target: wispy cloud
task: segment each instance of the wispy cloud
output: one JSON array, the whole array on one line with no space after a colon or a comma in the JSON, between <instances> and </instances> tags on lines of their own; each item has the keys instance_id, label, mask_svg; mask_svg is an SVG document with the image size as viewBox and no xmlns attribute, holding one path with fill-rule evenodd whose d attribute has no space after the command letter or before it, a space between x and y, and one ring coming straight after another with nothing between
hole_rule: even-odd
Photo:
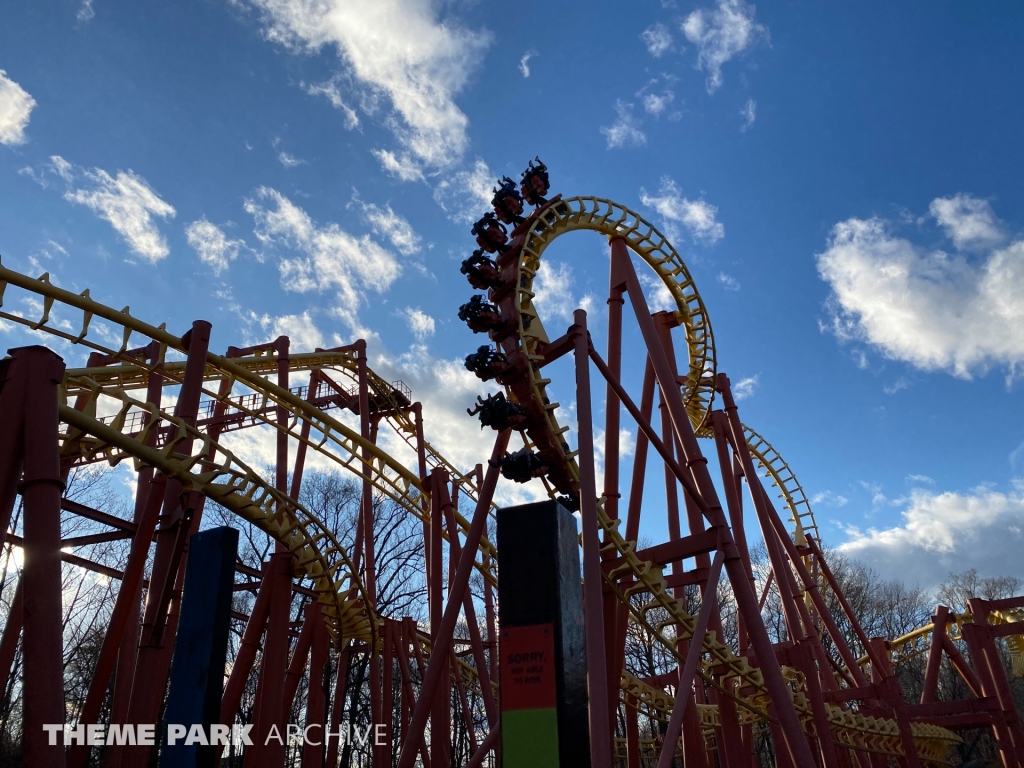
<instances>
[{"instance_id":1,"label":"wispy cloud","mask_svg":"<svg viewBox=\"0 0 1024 768\"><path fill-rule=\"evenodd\" d=\"M636 95L640 100L645 112L657 118L663 114L674 101L675 95L670 86L676 79L668 74L664 76L650 80ZM670 114L670 119L678 119L681 115L677 113ZM663 85L659 93L657 88L659 84Z\"/></svg>"},{"instance_id":2,"label":"wispy cloud","mask_svg":"<svg viewBox=\"0 0 1024 768\"><path fill-rule=\"evenodd\" d=\"M173 218L176 214L175 208L162 199L150 186L146 180L131 170L119 171L113 176L99 168L88 170L77 167L60 156L52 156L50 168L69 185L63 197L68 201L88 207L100 218L106 220L125 241L133 253L152 263L157 263L170 253L166 240L158 228L154 218Z\"/></svg>"},{"instance_id":3,"label":"wispy cloud","mask_svg":"<svg viewBox=\"0 0 1024 768\"><path fill-rule=\"evenodd\" d=\"M433 196L436 203L441 206L452 220L459 223L470 223L476 220L484 211L489 209L495 177L484 160L477 158L471 168L459 170L453 174L448 174L434 187Z\"/></svg>"},{"instance_id":4,"label":"wispy cloud","mask_svg":"<svg viewBox=\"0 0 1024 768\"><path fill-rule=\"evenodd\" d=\"M192 222L186 226L186 238L190 246L197 252L201 261L211 267L215 275L219 275L227 269L231 261L237 258L240 249L245 248L244 240L238 239L229 239L223 231L204 217L199 220Z\"/></svg>"},{"instance_id":5,"label":"wispy cloud","mask_svg":"<svg viewBox=\"0 0 1024 768\"><path fill-rule=\"evenodd\" d=\"M435 319L423 312L420 308L406 307L401 312L410 330L416 338L421 343L434 334L435 330Z\"/></svg>"},{"instance_id":6,"label":"wispy cloud","mask_svg":"<svg viewBox=\"0 0 1024 768\"><path fill-rule=\"evenodd\" d=\"M884 394L892 395L902 390L910 387L910 382L904 377L900 377L890 385L883 386Z\"/></svg>"},{"instance_id":7,"label":"wispy cloud","mask_svg":"<svg viewBox=\"0 0 1024 768\"><path fill-rule=\"evenodd\" d=\"M841 495L826 489L826 491L816 493L811 496L810 503L815 506L834 507L842 507L848 503L848 499Z\"/></svg>"},{"instance_id":8,"label":"wispy cloud","mask_svg":"<svg viewBox=\"0 0 1024 768\"><path fill-rule=\"evenodd\" d=\"M656 58L660 57L672 48L673 40L670 30L663 23L656 23L646 29L640 36L650 54Z\"/></svg>"},{"instance_id":9,"label":"wispy cloud","mask_svg":"<svg viewBox=\"0 0 1024 768\"><path fill-rule=\"evenodd\" d=\"M938 198L932 201L929 207L929 212L943 229L959 251L996 246L1005 239L1005 234L988 201L975 198L962 193L949 198Z\"/></svg>"},{"instance_id":10,"label":"wispy cloud","mask_svg":"<svg viewBox=\"0 0 1024 768\"><path fill-rule=\"evenodd\" d=\"M712 93L722 85L722 65L763 39L768 40L768 28L754 21L756 9L742 0L718 0L715 8L696 9L683 20L681 28L686 38L698 47L698 67L708 72L706 86L708 93Z\"/></svg>"},{"instance_id":11,"label":"wispy cloud","mask_svg":"<svg viewBox=\"0 0 1024 768\"><path fill-rule=\"evenodd\" d=\"M297 166L307 164L305 160L296 157L285 151L281 151L278 155L278 161L286 168L293 168Z\"/></svg>"},{"instance_id":12,"label":"wispy cloud","mask_svg":"<svg viewBox=\"0 0 1024 768\"><path fill-rule=\"evenodd\" d=\"M307 93L315 96L320 95L325 97L335 109L340 110L344 116L344 127L349 130L357 129L361 124L357 113L343 98L337 81L332 80L317 84L303 85Z\"/></svg>"},{"instance_id":13,"label":"wispy cloud","mask_svg":"<svg viewBox=\"0 0 1024 768\"><path fill-rule=\"evenodd\" d=\"M383 119L398 141L398 149L378 148L373 152L386 170L405 180L421 179L424 172L448 168L460 160L467 146L468 119L453 100L476 69L492 39L490 32L466 30L453 18L440 18L438 5L417 0L326 0L317 3L306 0L240 0L259 10L265 38L299 53L315 52L329 46L336 50L340 61L339 82L351 83L354 99L367 114L377 111L377 98L386 99L393 111Z\"/></svg>"},{"instance_id":14,"label":"wispy cloud","mask_svg":"<svg viewBox=\"0 0 1024 768\"><path fill-rule=\"evenodd\" d=\"M739 401L752 397L755 393L759 384L759 379L760 373L753 376L744 378L732 385L732 391L736 400Z\"/></svg>"},{"instance_id":15,"label":"wispy cloud","mask_svg":"<svg viewBox=\"0 0 1024 768\"><path fill-rule=\"evenodd\" d=\"M726 290L735 291L740 290L741 286L739 282L733 277L723 272L720 272L717 277L718 281Z\"/></svg>"},{"instance_id":16,"label":"wispy cloud","mask_svg":"<svg viewBox=\"0 0 1024 768\"><path fill-rule=\"evenodd\" d=\"M683 196L679 187L670 177L664 176L661 180L661 186L658 195L651 195L642 187L640 191L640 199L644 205L654 208L670 225L677 224L683 225L694 240L712 244L724 237L724 226L716 220L718 208L701 199L691 200Z\"/></svg>"},{"instance_id":17,"label":"wispy cloud","mask_svg":"<svg viewBox=\"0 0 1024 768\"><path fill-rule=\"evenodd\" d=\"M615 108L617 118L611 126L600 128L600 132L605 136L608 149L629 146L639 146L646 143L646 136L640 129L641 123L637 121L633 114L633 104L616 99Z\"/></svg>"},{"instance_id":18,"label":"wispy cloud","mask_svg":"<svg viewBox=\"0 0 1024 768\"><path fill-rule=\"evenodd\" d=\"M5 70L0 69L0 144L11 146L23 144L27 141L25 130L28 125L31 113L36 104L35 99L17 83L7 77Z\"/></svg>"},{"instance_id":19,"label":"wispy cloud","mask_svg":"<svg viewBox=\"0 0 1024 768\"><path fill-rule=\"evenodd\" d=\"M401 264L393 254L367 235L356 237L333 223L321 227L301 208L273 188L261 187L245 202L244 209L254 217L256 237L267 246L293 252L282 257L279 266L282 287L289 291L304 292L334 290L338 293L334 314L352 329L359 329L358 310L368 292L382 292L388 289L401 272Z\"/></svg>"},{"instance_id":20,"label":"wispy cloud","mask_svg":"<svg viewBox=\"0 0 1024 768\"><path fill-rule=\"evenodd\" d=\"M393 247L405 256L420 252L422 240L405 218L394 212L390 205L386 204L382 207L372 204L364 203L356 198L364 217L376 233L390 241Z\"/></svg>"},{"instance_id":21,"label":"wispy cloud","mask_svg":"<svg viewBox=\"0 0 1024 768\"><path fill-rule=\"evenodd\" d=\"M743 117L745 122L740 129L743 133L752 127L756 119L756 100L749 98L739 114Z\"/></svg>"},{"instance_id":22,"label":"wispy cloud","mask_svg":"<svg viewBox=\"0 0 1024 768\"><path fill-rule=\"evenodd\" d=\"M877 509L884 505L888 502L888 498L883 492L880 484L864 481L860 481L860 485L871 494L871 501L873 509Z\"/></svg>"},{"instance_id":23,"label":"wispy cloud","mask_svg":"<svg viewBox=\"0 0 1024 768\"><path fill-rule=\"evenodd\" d=\"M905 481L909 483L922 484L933 486L935 483L934 479L926 475L918 474L911 474L906 476Z\"/></svg>"},{"instance_id":24,"label":"wispy cloud","mask_svg":"<svg viewBox=\"0 0 1024 768\"><path fill-rule=\"evenodd\" d=\"M84 23L90 21L95 15L95 11L93 7L93 0L82 0L81 4L76 14L77 20Z\"/></svg>"},{"instance_id":25,"label":"wispy cloud","mask_svg":"<svg viewBox=\"0 0 1024 768\"><path fill-rule=\"evenodd\" d=\"M524 53L519 62L519 70L524 78L529 78L531 74L529 63L530 59L535 57L538 55L536 51L531 50Z\"/></svg>"},{"instance_id":26,"label":"wispy cloud","mask_svg":"<svg viewBox=\"0 0 1024 768\"><path fill-rule=\"evenodd\" d=\"M572 268L568 263L545 260L540 263L533 285L534 302L541 314L546 317L555 317L571 323L574 310L581 307L589 312L593 309L594 297L589 294L577 299L574 292L575 282Z\"/></svg>"}]
</instances>

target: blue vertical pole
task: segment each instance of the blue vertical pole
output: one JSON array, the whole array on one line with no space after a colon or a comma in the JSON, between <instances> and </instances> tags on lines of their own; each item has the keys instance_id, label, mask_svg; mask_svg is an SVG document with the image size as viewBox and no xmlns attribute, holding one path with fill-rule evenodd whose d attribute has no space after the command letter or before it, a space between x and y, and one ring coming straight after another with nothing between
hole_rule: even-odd
<instances>
[{"instance_id":1,"label":"blue vertical pole","mask_svg":"<svg viewBox=\"0 0 1024 768\"><path fill-rule=\"evenodd\" d=\"M238 531L229 527L220 527L193 534L190 538L180 617L171 670L169 694L165 722L169 725L183 725L187 735L178 737L172 745L166 735L161 757L161 768L213 768L216 756L223 747L201 743L210 739L211 725L219 723L231 610ZM194 725L200 725L206 739L187 738Z\"/></svg>"}]
</instances>

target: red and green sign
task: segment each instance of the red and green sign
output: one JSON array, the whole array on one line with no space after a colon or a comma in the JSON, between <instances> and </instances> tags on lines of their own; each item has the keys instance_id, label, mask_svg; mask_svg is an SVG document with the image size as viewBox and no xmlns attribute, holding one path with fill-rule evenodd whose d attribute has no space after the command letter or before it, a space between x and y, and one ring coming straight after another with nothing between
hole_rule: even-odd
<instances>
[{"instance_id":1,"label":"red and green sign","mask_svg":"<svg viewBox=\"0 0 1024 768\"><path fill-rule=\"evenodd\" d=\"M558 768L559 761L555 657L553 623L503 628L500 633L501 673L501 720L503 768Z\"/></svg>"}]
</instances>

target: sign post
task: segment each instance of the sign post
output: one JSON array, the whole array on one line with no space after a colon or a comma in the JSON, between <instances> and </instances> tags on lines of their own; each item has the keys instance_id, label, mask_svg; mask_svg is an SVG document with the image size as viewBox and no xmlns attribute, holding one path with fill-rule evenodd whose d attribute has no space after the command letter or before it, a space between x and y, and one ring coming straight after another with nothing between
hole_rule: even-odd
<instances>
[{"instance_id":1,"label":"sign post","mask_svg":"<svg viewBox=\"0 0 1024 768\"><path fill-rule=\"evenodd\" d=\"M575 518L557 502L550 501L499 509L498 517L501 726L502 768L589 768L585 642L577 526Z\"/></svg>"}]
</instances>

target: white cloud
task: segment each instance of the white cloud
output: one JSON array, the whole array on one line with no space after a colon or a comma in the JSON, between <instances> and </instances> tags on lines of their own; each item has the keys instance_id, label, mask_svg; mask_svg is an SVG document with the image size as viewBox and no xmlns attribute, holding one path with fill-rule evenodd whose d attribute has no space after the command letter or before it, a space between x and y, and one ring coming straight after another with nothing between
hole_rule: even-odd
<instances>
[{"instance_id":1,"label":"white cloud","mask_svg":"<svg viewBox=\"0 0 1024 768\"><path fill-rule=\"evenodd\" d=\"M883 387L884 394L892 395L902 390L910 387L910 382L904 377L899 377L894 383Z\"/></svg>"},{"instance_id":2,"label":"white cloud","mask_svg":"<svg viewBox=\"0 0 1024 768\"><path fill-rule=\"evenodd\" d=\"M529 66L530 59L538 55L536 51L530 50L523 54L519 63L519 70L524 78L529 78L531 73Z\"/></svg>"},{"instance_id":3,"label":"white cloud","mask_svg":"<svg viewBox=\"0 0 1024 768\"><path fill-rule=\"evenodd\" d=\"M677 312L679 308L674 297L664 281L657 276L646 270L637 274L643 289L650 311L664 311Z\"/></svg>"},{"instance_id":4,"label":"white cloud","mask_svg":"<svg viewBox=\"0 0 1024 768\"><path fill-rule=\"evenodd\" d=\"M1007 365L1012 379L1015 368L1024 362L1024 240L1018 240L1001 249L992 249L972 257L921 248L890 233L885 222L875 217L866 220L851 218L834 226L824 252L817 255L818 273L833 289L828 305L831 312L829 328L840 340L855 339L871 343L889 358L905 361L923 370L945 370L965 380L994 364Z\"/></svg>"},{"instance_id":5,"label":"white cloud","mask_svg":"<svg viewBox=\"0 0 1024 768\"><path fill-rule=\"evenodd\" d=\"M313 321L308 309L300 314L286 314L279 317L271 317L269 325L271 339L280 336L287 336L291 342L291 349L298 351L311 351L318 347L325 348L324 336Z\"/></svg>"},{"instance_id":6,"label":"white cloud","mask_svg":"<svg viewBox=\"0 0 1024 768\"><path fill-rule=\"evenodd\" d=\"M278 161L286 168L292 168L297 166L306 164L305 160L296 157L285 151L281 151L278 155Z\"/></svg>"},{"instance_id":7,"label":"white cloud","mask_svg":"<svg viewBox=\"0 0 1024 768\"><path fill-rule=\"evenodd\" d=\"M84 23L91 20L95 15L95 11L93 7L93 0L83 0L76 14L77 20Z\"/></svg>"},{"instance_id":8,"label":"white cloud","mask_svg":"<svg viewBox=\"0 0 1024 768\"><path fill-rule=\"evenodd\" d=\"M542 319L547 323L551 318L556 317L568 323L573 322L573 314L576 309L583 308L590 316L596 308L596 298L591 294L585 294L578 299L574 294L575 281L572 268L568 263L542 260L533 282L534 302Z\"/></svg>"},{"instance_id":9,"label":"white cloud","mask_svg":"<svg viewBox=\"0 0 1024 768\"><path fill-rule=\"evenodd\" d=\"M828 490L811 495L810 502L814 506L835 507L841 507L848 503L848 498Z\"/></svg>"},{"instance_id":10,"label":"white cloud","mask_svg":"<svg viewBox=\"0 0 1024 768\"><path fill-rule=\"evenodd\" d=\"M733 277L723 272L720 272L717 277L718 282L727 290L736 291L740 290L741 286L739 282Z\"/></svg>"},{"instance_id":11,"label":"white cloud","mask_svg":"<svg viewBox=\"0 0 1024 768\"><path fill-rule=\"evenodd\" d=\"M934 485L935 483L934 479L926 475L918 474L911 474L905 477L905 481L911 483Z\"/></svg>"},{"instance_id":12,"label":"white cloud","mask_svg":"<svg viewBox=\"0 0 1024 768\"><path fill-rule=\"evenodd\" d=\"M1020 468L1021 463L1024 458L1024 442L1022 442L1016 449L1009 454L1008 459L1012 469L1016 471Z\"/></svg>"},{"instance_id":13,"label":"white cloud","mask_svg":"<svg viewBox=\"0 0 1024 768\"><path fill-rule=\"evenodd\" d=\"M722 83L721 67L728 61L756 43L761 38L768 39L768 28L754 21L755 7L740 0L719 0L716 7L695 10L686 17L680 28L688 40L698 46L698 68L708 71L706 86L708 93L713 93Z\"/></svg>"},{"instance_id":14,"label":"white cloud","mask_svg":"<svg viewBox=\"0 0 1024 768\"><path fill-rule=\"evenodd\" d=\"M423 403L424 429L427 440L444 456L462 471L471 470L478 462L486 465L497 433L488 428L481 429L480 421L467 415L466 410L474 405L477 396L497 391L495 386L482 381L464 367L463 358L439 359L430 355L428 346L416 343L406 353L395 355L385 352L371 356L372 369L388 381L399 379L411 388L414 400ZM381 435L381 444L384 449L399 455L408 450L400 438L389 431Z\"/></svg>"},{"instance_id":15,"label":"white cloud","mask_svg":"<svg viewBox=\"0 0 1024 768\"><path fill-rule=\"evenodd\" d=\"M394 212L390 205L386 205L382 208L373 204L365 204L360 202L363 214L377 234L388 239L395 248L403 255L410 255L421 251L421 238L405 218Z\"/></svg>"},{"instance_id":16,"label":"white cloud","mask_svg":"<svg viewBox=\"0 0 1024 768\"><path fill-rule=\"evenodd\" d=\"M471 169L464 169L449 175L437 184L433 192L434 201L448 214L449 218L458 223L472 223L481 216L484 211L489 210L495 178L485 161L477 158Z\"/></svg>"},{"instance_id":17,"label":"white cloud","mask_svg":"<svg viewBox=\"0 0 1024 768\"><path fill-rule=\"evenodd\" d=\"M666 90L662 94L646 93L641 96L643 106L646 112L655 116L660 116L673 101L674 95L672 91Z\"/></svg>"},{"instance_id":18,"label":"white cloud","mask_svg":"<svg viewBox=\"0 0 1024 768\"><path fill-rule=\"evenodd\" d=\"M215 275L219 275L228 268L230 262L236 258L240 249L245 247L244 241L240 239L235 240L229 239L221 229L204 218L193 222L186 226L186 237L189 244L198 254L202 262L210 266L213 270Z\"/></svg>"},{"instance_id":19,"label":"white cloud","mask_svg":"<svg viewBox=\"0 0 1024 768\"><path fill-rule=\"evenodd\" d=\"M36 100L18 84L6 76L5 70L0 69L0 144L11 146L26 143L25 130L29 122L31 112L36 105Z\"/></svg>"},{"instance_id":20,"label":"white cloud","mask_svg":"<svg viewBox=\"0 0 1024 768\"><path fill-rule=\"evenodd\" d=\"M53 170L72 186L79 173L91 183L89 187L71 188L63 195L67 201L87 206L99 217L109 222L124 239L132 252L153 264L169 255L169 248L153 217L167 218L176 216L176 210L158 195L143 178L132 171L118 171L116 177L112 177L104 170L96 168L91 171L77 168L59 156L53 156L51 160Z\"/></svg>"},{"instance_id":21,"label":"white cloud","mask_svg":"<svg viewBox=\"0 0 1024 768\"><path fill-rule=\"evenodd\" d=\"M983 485L965 493L950 492L938 493L918 488L912 490L907 507L902 513L902 525L881 529L871 528L864 533L854 527L846 529L850 540L839 546L840 550L867 563L888 578L899 578L908 583L917 582L926 587L938 586L951 572L959 572L973 567L988 576L1014 575L1020 572L1020 553L1024 540L1024 487L1018 485L1011 493L1002 493Z\"/></svg>"},{"instance_id":22,"label":"white cloud","mask_svg":"<svg viewBox=\"0 0 1024 768\"><path fill-rule=\"evenodd\" d=\"M759 382L760 373L753 376L744 378L732 385L732 391L736 401L740 401L752 397L756 392Z\"/></svg>"},{"instance_id":23,"label":"white cloud","mask_svg":"<svg viewBox=\"0 0 1024 768\"><path fill-rule=\"evenodd\" d=\"M657 23L647 28L640 36L650 54L657 59L672 48L673 38L668 28L663 23Z\"/></svg>"},{"instance_id":24,"label":"white cloud","mask_svg":"<svg viewBox=\"0 0 1024 768\"><path fill-rule=\"evenodd\" d=\"M434 318L426 314L418 308L406 307L401 313L405 319L410 330L421 344L427 338L433 335L435 331L435 322Z\"/></svg>"},{"instance_id":25,"label":"white cloud","mask_svg":"<svg viewBox=\"0 0 1024 768\"><path fill-rule=\"evenodd\" d=\"M988 201L975 198L962 193L949 198L937 198L929 205L929 212L934 217L958 250L963 250L996 246L1004 240L1004 233Z\"/></svg>"},{"instance_id":26,"label":"white cloud","mask_svg":"<svg viewBox=\"0 0 1024 768\"><path fill-rule=\"evenodd\" d=\"M407 154L399 155L388 150L376 149L370 151L378 160L386 171L404 181L415 181L424 179L423 170L420 164Z\"/></svg>"},{"instance_id":27,"label":"white cloud","mask_svg":"<svg viewBox=\"0 0 1024 768\"><path fill-rule=\"evenodd\" d=\"M633 105L616 99L615 108L618 119L609 127L601 126L600 131L606 138L608 149L626 146L638 146L646 143L646 136L640 129L640 124L633 115Z\"/></svg>"},{"instance_id":28,"label":"white cloud","mask_svg":"<svg viewBox=\"0 0 1024 768\"><path fill-rule=\"evenodd\" d=\"M658 196L649 195L643 187L639 192L642 204L654 208L667 222L682 224L688 231L693 239L711 244L724 237L724 226L715 220L718 208L701 199L692 201L682 196L681 190L670 177L664 176L661 180L661 186Z\"/></svg>"},{"instance_id":29,"label":"white cloud","mask_svg":"<svg viewBox=\"0 0 1024 768\"><path fill-rule=\"evenodd\" d=\"M860 485L867 491L871 493L872 508L876 509L888 503L888 499L882 491L881 485L876 483L872 483L865 481L860 481Z\"/></svg>"},{"instance_id":30,"label":"white cloud","mask_svg":"<svg viewBox=\"0 0 1024 768\"><path fill-rule=\"evenodd\" d=\"M333 107L341 111L344 116L344 127L350 131L359 127L360 121L357 113L343 98L337 83L332 80L327 82L305 86L306 93L310 95L321 95L327 98Z\"/></svg>"},{"instance_id":31,"label":"white cloud","mask_svg":"<svg viewBox=\"0 0 1024 768\"><path fill-rule=\"evenodd\" d=\"M342 67L342 77L352 83L365 112L372 112L375 100L386 97L393 110L384 121L398 140L400 151L378 150L374 153L387 170L404 179L418 179L424 170L446 169L461 158L466 148L468 120L452 99L463 88L493 38L489 32L464 30L453 18L438 18L438 5L424 0L249 0L261 12L265 38L299 52L316 52L327 46L336 48Z\"/></svg>"},{"instance_id":32,"label":"white cloud","mask_svg":"<svg viewBox=\"0 0 1024 768\"><path fill-rule=\"evenodd\" d=\"M274 189L262 187L243 206L254 218L256 236L262 243L286 247L298 252L295 256L282 258L279 264L281 283L286 290L300 292L337 290L337 306L333 313L355 330L359 328L357 311L367 290L382 292L388 289L401 272L401 265L392 253L368 236L355 237L333 223L319 228L306 212Z\"/></svg>"},{"instance_id":33,"label":"white cloud","mask_svg":"<svg viewBox=\"0 0 1024 768\"><path fill-rule=\"evenodd\" d=\"M740 130L745 132L747 130L753 125L756 119L756 101L751 98L749 98L739 114L744 118L745 122Z\"/></svg>"}]
</instances>

